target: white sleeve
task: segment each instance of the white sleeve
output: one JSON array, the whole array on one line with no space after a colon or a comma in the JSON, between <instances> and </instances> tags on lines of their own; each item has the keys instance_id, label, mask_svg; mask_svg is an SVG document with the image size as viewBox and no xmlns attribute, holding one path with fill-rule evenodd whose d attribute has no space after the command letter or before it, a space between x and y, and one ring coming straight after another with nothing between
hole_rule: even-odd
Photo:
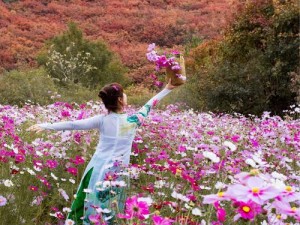
<instances>
[{"instance_id":1,"label":"white sleeve","mask_svg":"<svg viewBox=\"0 0 300 225\"><path fill-rule=\"evenodd\" d=\"M47 123L37 124L41 127L45 129L61 131L62 130L83 130L96 129L100 129L101 122L103 117L103 115L98 115L96 116L80 120L72 121L61 122L51 123Z\"/></svg>"}]
</instances>

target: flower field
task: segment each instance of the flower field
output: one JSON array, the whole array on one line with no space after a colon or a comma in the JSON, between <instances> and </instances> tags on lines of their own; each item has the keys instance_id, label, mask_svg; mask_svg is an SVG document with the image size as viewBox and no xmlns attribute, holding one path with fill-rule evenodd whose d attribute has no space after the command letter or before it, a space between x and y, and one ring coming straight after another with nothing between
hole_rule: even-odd
<instances>
[{"instance_id":1,"label":"flower field","mask_svg":"<svg viewBox=\"0 0 300 225\"><path fill-rule=\"evenodd\" d=\"M300 120L295 115L300 112L299 107L293 107L285 119L265 113L261 117L206 113L198 113L191 110L181 110L175 105L170 105L163 110L153 110L143 126L139 129L132 147L131 164L126 170L130 176L130 186L127 190L126 210L118 213L118 224L193 225L226 224L300 224ZM96 147L98 135L96 130L88 131L66 131L62 132L46 131L37 134L26 131L29 126L36 123L83 119L99 113L105 113L104 106L96 101L81 105L58 102L45 107L26 105L22 108L0 105L0 161L1 165L0 192L0 212L1 224L41 224L45 225L64 224L73 225L72 221L66 218L83 171ZM95 224L106 224L101 219L101 210L97 209L90 219ZM108 187L113 187L116 183L113 173L108 180ZM133 113L136 109L128 107L128 114Z\"/></svg>"}]
</instances>

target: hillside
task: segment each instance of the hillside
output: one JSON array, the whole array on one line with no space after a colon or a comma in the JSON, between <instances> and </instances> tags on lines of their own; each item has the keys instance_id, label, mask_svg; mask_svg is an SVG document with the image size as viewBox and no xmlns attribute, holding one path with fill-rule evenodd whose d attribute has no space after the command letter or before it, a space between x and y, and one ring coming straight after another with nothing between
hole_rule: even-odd
<instances>
[{"instance_id":1,"label":"hillside","mask_svg":"<svg viewBox=\"0 0 300 225\"><path fill-rule=\"evenodd\" d=\"M0 69L9 70L26 66L36 66L35 57L37 53L43 46L45 41L65 30L68 22L73 21L77 23L89 40L104 40L112 50L119 54L123 63L130 68L129 76L133 77L137 81L147 73L147 63L145 57L145 52L148 44L154 42L161 46L168 47L180 46L187 43L194 37L206 39L218 37L228 22L232 19L234 14L242 4L234 0L188 0L184 1L174 0L84 0L42 0L38 1L30 0L22 1L0 1Z\"/></svg>"}]
</instances>

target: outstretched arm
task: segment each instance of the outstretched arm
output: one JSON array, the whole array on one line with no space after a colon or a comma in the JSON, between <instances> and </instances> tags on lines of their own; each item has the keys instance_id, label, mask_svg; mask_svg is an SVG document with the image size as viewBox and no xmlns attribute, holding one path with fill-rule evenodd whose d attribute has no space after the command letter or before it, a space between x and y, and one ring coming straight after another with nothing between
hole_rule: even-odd
<instances>
[{"instance_id":1,"label":"outstretched arm","mask_svg":"<svg viewBox=\"0 0 300 225\"><path fill-rule=\"evenodd\" d=\"M172 89L176 88L178 86L175 86L171 85L171 80L170 80L164 89L149 100L138 112L129 118L129 121L134 122L136 122L138 125L139 127L143 123L145 118L149 115L150 110L162 99L168 94L170 93Z\"/></svg>"},{"instance_id":2,"label":"outstretched arm","mask_svg":"<svg viewBox=\"0 0 300 225\"><path fill-rule=\"evenodd\" d=\"M73 121L60 122L54 123L47 123L37 124L32 126L27 129L29 131L35 131L39 132L45 129L52 130L60 131L63 130L83 130L96 129L100 129L100 127L101 119L103 115L96 115L98 116L91 117L86 119Z\"/></svg>"}]
</instances>

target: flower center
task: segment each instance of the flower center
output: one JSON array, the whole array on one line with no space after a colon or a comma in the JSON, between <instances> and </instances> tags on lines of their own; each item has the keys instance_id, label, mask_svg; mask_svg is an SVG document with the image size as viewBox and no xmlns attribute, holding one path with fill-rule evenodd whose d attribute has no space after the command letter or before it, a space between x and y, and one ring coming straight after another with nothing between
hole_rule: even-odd
<instances>
[{"instance_id":1,"label":"flower center","mask_svg":"<svg viewBox=\"0 0 300 225\"><path fill-rule=\"evenodd\" d=\"M252 169L251 171L250 169L250 173L253 177L254 176L259 174L259 170L257 169Z\"/></svg>"},{"instance_id":2,"label":"flower center","mask_svg":"<svg viewBox=\"0 0 300 225\"><path fill-rule=\"evenodd\" d=\"M134 212L138 212L139 210L139 208L135 206L134 205L133 210Z\"/></svg>"},{"instance_id":3,"label":"flower center","mask_svg":"<svg viewBox=\"0 0 300 225\"><path fill-rule=\"evenodd\" d=\"M277 215L276 217L277 219L281 219L281 215Z\"/></svg>"},{"instance_id":4,"label":"flower center","mask_svg":"<svg viewBox=\"0 0 300 225\"><path fill-rule=\"evenodd\" d=\"M298 209L295 207L293 207L290 209L294 212Z\"/></svg>"},{"instance_id":5,"label":"flower center","mask_svg":"<svg viewBox=\"0 0 300 225\"><path fill-rule=\"evenodd\" d=\"M219 197L223 197L224 196L224 192L218 192L217 195Z\"/></svg>"},{"instance_id":6,"label":"flower center","mask_svg":"<svg viewBox=\"0 0 300 225\"><path fill-rule=\"evenodd\" d=\"M178 168L176 170L176 175L180 175L182 173L182 169Z\"/></svg>"},{"instance_id":7,"label":"flower center","mask_svg":"<svg viewBox=\"0 0 300 225\"><path fill-rule=\"evenodd\" d=\"M292 191L292 187L290 186L286 186L285 190L288 192L291 192Z\"/></svg>"},{"instance_id":8,"label":"flower center","mask_svg":"<svg viewBox=\"0 0 300 225\"><path fill-rule=\"evenodd\" d=\"M258 189L260 188L254 187L252 189L253 194L254 193L259 193L260 190Z\"/></svg>"},{"instance_id":9,"label":"flower center","mask_svg":"<svg viewBox=\"0 0 300 225\"><path fill-rule=\"evenodd\" d=\"M247 213L250 211L250 207L248 206L244 206L243 205L242 210Z\"/></svg>"}]
</instances>

